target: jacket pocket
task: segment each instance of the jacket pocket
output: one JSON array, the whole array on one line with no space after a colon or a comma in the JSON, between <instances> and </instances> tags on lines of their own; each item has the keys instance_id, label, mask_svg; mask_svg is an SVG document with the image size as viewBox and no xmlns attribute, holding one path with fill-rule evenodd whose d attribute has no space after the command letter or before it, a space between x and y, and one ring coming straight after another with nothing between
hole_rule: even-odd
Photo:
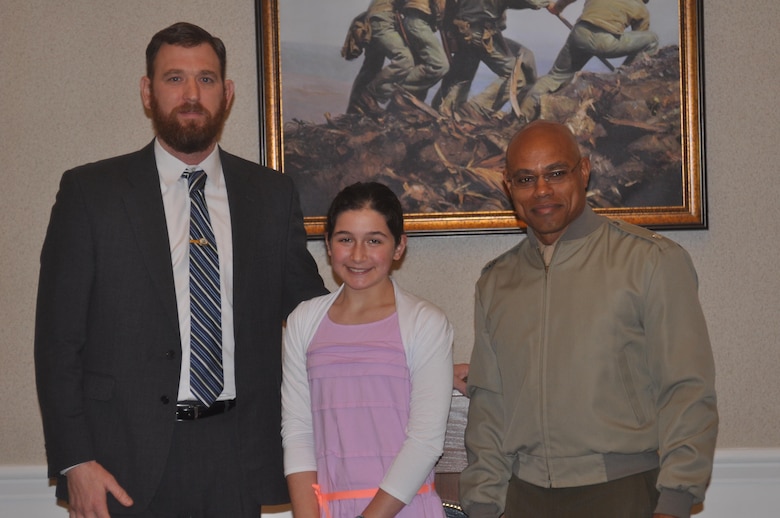
<instances>
[{"instance_id":1,"label":"jacket pocket","mask_svg":"<svg viewBox=\"0 0 780 518\"><path fill-rule=\"evenodd\" d=\"M621 353L618 358L619 371L623 387L638 424L641 426L645 425L648 421L637 392L634 377L632 374L629 362L625 354Z\"/></svg>"}]
</instances>

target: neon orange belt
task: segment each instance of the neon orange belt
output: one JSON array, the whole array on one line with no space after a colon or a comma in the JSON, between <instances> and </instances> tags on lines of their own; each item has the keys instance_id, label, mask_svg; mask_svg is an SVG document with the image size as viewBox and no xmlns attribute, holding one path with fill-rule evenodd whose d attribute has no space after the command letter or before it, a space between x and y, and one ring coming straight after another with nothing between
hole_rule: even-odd
<instances>
[{"instance_id":1,"label":"neon orange belt","mask_svg":"<svg viewBox=\"0 0 780 518\"><path fill-rule=\"evenodd\" d=\"M347 499L370 499L374 497L378 491L378 488L351 490L328 493L322 493L318 484L312 484L319 506L324 512L326 518L331 518L328 502ZM434 483L423 485L417 494L423 494L434 490Z\"/></svg>"}]
</instances>

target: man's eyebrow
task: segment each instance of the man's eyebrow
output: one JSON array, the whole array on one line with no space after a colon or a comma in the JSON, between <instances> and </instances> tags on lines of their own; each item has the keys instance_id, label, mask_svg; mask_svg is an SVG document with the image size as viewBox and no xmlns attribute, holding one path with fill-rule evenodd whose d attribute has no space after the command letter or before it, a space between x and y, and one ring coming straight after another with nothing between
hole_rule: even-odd
<instances>
[{"instance_id":1,"label":"man's eyebrow","mask_svg":"<svg viewBox=\"0 0 780 518\"><path fill-rule=\"evenodd\" d=\"M387 237L388 234L380 230L370 231L365 233L365 235L370 236L378 236ZM347 235L351 236L354 234L350 231L346 230L342 230L338 231L335 231L333 235L335 236L340 235Z\"/></svg>"},{"instance_id":2,"label":"man's eyebrow","mask_svg":"<svg viewBox=\"0 0 780 518\"><path fill-rule=\"evenodd\" d=\"M569 167L568 163L564 161L560 161L548 165L543 168L544 171L552 171L562 169L568 169ZM509 173L524 174L532 174L536 171L532 169L517 168L517 169L508 170Z\"/></svg>"},{"instance_id":3,"label":"man's eyebrow","mask_svg":"<svg viewBox=\"0 0 780 518\"><path fill-rule=\"evenodd\" d=\"M162 76L174 75L185 74L185 69L175 68L173 69L169 69L162 72ZM195 75L207 75L217 77L219 76L219 73L213 70L209 69L203 69L198 71Z\"/></svg>"}]
</instances>

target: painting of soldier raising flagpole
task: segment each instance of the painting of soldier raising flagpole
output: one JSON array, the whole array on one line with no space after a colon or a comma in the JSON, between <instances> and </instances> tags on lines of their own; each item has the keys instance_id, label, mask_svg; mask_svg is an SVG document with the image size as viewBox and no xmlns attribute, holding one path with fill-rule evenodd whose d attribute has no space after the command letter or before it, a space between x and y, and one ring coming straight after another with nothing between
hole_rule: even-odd
<instances>
[{"instance_id":1,"label":"painting of soldier raising flagpole","mask_svg":"<svg viewBox=\"0 0 780 518\"><path fill-rule=\"evenodd\" d=\"M377 180L389 185L402 200L410 231L439 234L519 230L502 182L505 149L509 139L526 123L540 118L568 124L593 165L587 200L595 210L654 228L701 228L706 226L703 179L700 59L700 8L695 0L340 0L313 3L305 0L257 0L259 47L261 51L260 98L270 90L279 92L278 101L260 110L263 133L277 137L265 143L267 163L292 176L299 190L309 233L318 236L329 200L342 188L356 181Z\"/></svg>"}]
</instances>

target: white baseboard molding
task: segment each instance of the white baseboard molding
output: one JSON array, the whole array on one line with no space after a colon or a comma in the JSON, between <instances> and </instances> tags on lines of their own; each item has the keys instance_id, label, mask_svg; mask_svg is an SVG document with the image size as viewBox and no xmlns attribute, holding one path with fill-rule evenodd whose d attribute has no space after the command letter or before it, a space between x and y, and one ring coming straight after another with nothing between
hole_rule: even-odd
<instances>
[{"instance_id":1,"label":"white baseboard molding","mask_svg":"<svg viewBox=\"0 0 780 518\"><path fill-rule=\"evenodd\" d=\"M716 453L712 480L703 509L696 514L696 518L732 518L737 515L752 518L775 518L780 515L780 448L762 449L720 449ZM0 518L65 518L68 514L64 508L57 506L54 496L54 488L50 486L44 466L0 466ZM263 509L263 516L270 518L290 518L291 514L286 506Z\"/></svg>"},{"instance_id":2,"label":"white baseboard molding","mask_svg":"<svg viewBox=\"0 0 780 518\"><path fill-rule=\"evenodd\" d=\"M749 518L775 518L780 515L780 448L754 449L722 449L716 450L711 483L707 492L702 512L695 518L724 518L738 516Z\"/></svg>"}]
</instances>

